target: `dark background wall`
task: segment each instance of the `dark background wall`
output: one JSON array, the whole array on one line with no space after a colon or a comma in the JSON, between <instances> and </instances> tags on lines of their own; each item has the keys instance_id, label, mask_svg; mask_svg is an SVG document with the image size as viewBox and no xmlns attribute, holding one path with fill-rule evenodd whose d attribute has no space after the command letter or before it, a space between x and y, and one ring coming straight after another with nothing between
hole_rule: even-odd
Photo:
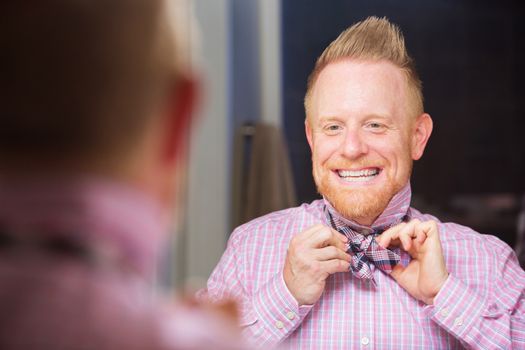
<instances>
[{"instance_id":1,"label":"dark background wall","mask_svg":"<svg viewBox=\"0 0 525 350\"><path fill-rule=\"evenodd\" d=\"M525 27L524 12L518 1L413 0L397 1L359 0L335 0L325 1L303 0L282 0L283 102L283 125L289 146L299 202L308 202L318 197L311 174L310 152L304 135L304 117L303 100L307 77L324 48L348 26L371 15L386 16L401 27L410 53L414 58L424 85L425 109L434 119L434 131L423 159L416 163L412 180L414 196L413 203L416 208L436 215L443 220L451 220L471 226L481 232L498 235L509 243L514 244L516 217L519 206L519 196L525 194L525 69Z\"/></svg>"}]
</instances>

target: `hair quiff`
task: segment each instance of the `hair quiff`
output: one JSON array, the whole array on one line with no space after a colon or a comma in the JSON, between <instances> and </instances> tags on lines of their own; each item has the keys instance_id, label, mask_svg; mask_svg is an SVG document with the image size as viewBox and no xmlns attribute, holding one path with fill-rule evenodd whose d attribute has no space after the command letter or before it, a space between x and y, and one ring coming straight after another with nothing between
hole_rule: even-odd
<instances>
[{"instance_id":1,"label":"hair quiff","mask_svg":"<svg viewBox=\"0 0 525 350\"><path fill-rule=\"evenodd\" d=\"M309 117L309 107L312 91L320 72L329 64L344 59L351 59L365 61L388 61L401 69L405 74L407 79L411 109L410 113L415 116L423 114L423 106L422 83L416 71L413 59L408 54L405 45L404 38L398 26L390 22L386 17L380 18L372 16L351 26L344 31L328 46L317 60L315 66L308 79L307 88L304 103L307 117Z\"/></svg>"}]
</instances>

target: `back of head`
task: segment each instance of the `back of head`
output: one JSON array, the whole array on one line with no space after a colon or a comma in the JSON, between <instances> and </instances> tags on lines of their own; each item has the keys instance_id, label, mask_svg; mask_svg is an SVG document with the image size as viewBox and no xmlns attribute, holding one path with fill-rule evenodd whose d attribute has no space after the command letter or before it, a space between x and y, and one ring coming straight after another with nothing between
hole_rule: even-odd
<instances>
[{"instance_id":1,"label":"back of head","mask_svg":"<svg viewBox=\"0 0 525 350\"><path fill-rule=\"evenodd\" d=\"M307 118L309 114L309 106L312 90L321 71L329 64L340 60L349 59L360 61L387 61L398 67L405 73L408 83L411 108L411 114L418 115L423 113L422 85L412 59L407 52L403 36L399 28L386 19L372 16L351 26L341 33L324 51L318 59L313 70L308 79L305 101L305 107Z\"/></svg>"},{"instance_id":2,"label":"back of head","mask_svg":"<svg viewBox=\"0 0 525 350\"><path fill-rule=\"evenodd\" d=\"M166 6L173 1L153 0L33 0L27 1L5 0L0 7L0 34L2 77L0 92L0 162L3 170L33 162L66 162L72 159L100 156L130 148L140 137L141 130L153 115L168 86L183 70L189 52L181 47L181 28L177 27L178 33L171 30L174 20L169 18Z\"/></svg>"}]
</instances>

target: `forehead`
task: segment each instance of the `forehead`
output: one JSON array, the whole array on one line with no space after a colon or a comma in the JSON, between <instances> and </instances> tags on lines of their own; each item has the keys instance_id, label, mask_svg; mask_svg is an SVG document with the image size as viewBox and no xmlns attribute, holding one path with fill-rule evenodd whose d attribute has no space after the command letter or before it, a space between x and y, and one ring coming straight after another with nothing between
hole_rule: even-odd
<instances>
[{"instance_id":1,"label":"forehead","mask_svg":"<svg viewBox=\"0 0 525 350\"><path fill-rule=\"evenodd\" d=\"M347 59L328 64L320 73L313 88L311 104L312 116L316 118L325 117L337 117L377 115L395 118L399 118L404 115L408 106L407 93L407 81L404 73L401 69L386 61L380 61L376 62L351 60Z\"/></svg>"}]
</instances>

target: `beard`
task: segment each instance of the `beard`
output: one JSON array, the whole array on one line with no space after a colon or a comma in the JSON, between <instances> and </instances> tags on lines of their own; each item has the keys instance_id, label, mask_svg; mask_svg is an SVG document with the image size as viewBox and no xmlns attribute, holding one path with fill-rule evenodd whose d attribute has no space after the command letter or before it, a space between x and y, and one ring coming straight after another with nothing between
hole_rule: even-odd
<instances>
[{"instance_id":1,"label":"beard","mask_svg":"<svg viewBox=\"0 0 525 350\"><path fill-rule=\"evenodd\" d=\"M330 177L330 170L326 170L324 174L318 175L314 170L313 175L318 191L333 207L340 214L347 219L365 225L371 225L381 214L385 210L395 194L403 188L410 177L412 169L412 162L410 159L409 163L408 176L403 181L395 181L395 179L387 178L385 183L370 188L366 187L350 188L341 188L341 185L333 184Z\"/></svg>"}]
</instances>

